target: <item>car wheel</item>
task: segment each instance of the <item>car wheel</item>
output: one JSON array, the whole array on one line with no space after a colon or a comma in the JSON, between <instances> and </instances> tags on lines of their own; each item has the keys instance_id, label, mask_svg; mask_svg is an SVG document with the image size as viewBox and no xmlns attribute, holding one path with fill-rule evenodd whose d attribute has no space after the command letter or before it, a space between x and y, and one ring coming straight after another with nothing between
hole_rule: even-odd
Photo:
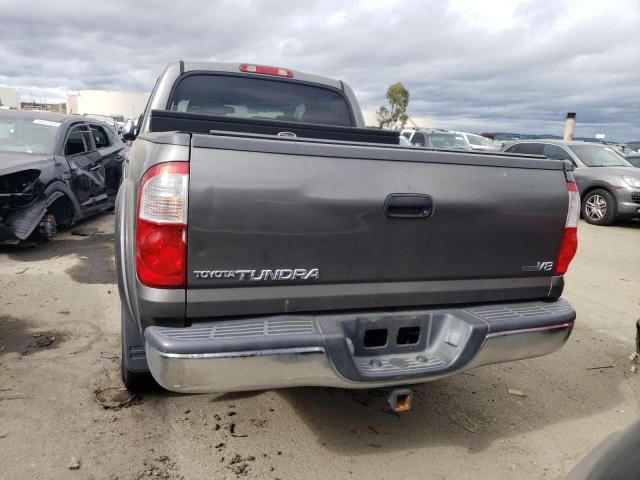
<instances>
[{"instance_id":1,"label":"car wheel","mask_svg":"<svg viewBox=\"0 0 640 480\"><path fill-rule=\"evenodd\" d=\"M589 192L584 198L582 204L582 216L588 223L596 225L610 225L615 222L617 206L614 197L607 191L603 189L599 189Z\"/></svg>"},{"instance_id":2,"label":"car wheel","mask_svg":"<svg viewBox=\"0 0 640 480\"><path fill-rule=\"evenodd\" d=\"M142 393L159 389L159 385L157 384L148 370L133 370L129 364L127 353L132 345L140 344L144 345L144 341L138 333L138 335L132 334L136 330L131 327L131 321L128 316L124 307L121 307L121 377L126 389L133 393Z\"/></svg>"}]
</instances>

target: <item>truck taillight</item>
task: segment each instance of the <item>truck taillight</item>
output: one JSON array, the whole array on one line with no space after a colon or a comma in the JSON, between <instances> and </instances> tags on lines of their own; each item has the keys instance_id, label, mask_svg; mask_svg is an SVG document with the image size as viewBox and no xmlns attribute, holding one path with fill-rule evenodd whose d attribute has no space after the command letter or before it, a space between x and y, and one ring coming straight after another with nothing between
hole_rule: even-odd
<instances>
[{"instance_id":1,"label":"truck taillight","mask_svg":"<svg viewBox=\"0 0 640 480\"><path fill-rule=\"evenodd\" d=\"M578 190L576 184L571 182L567 182L567 186L569 198L568 212L562 240L555 265L555 274L560 275L565 274L570 264L576 253L578 245L577 232L577 228L580 212L580 199Z\"/></svg>"},{"instance_id":2,"label":"truck taillight","mask_svg":"<svg viewBox=\"0 0 640 480\"><path fill-rule=\"evenodd\" d=\"M186 278L186 234L188 206L189 162L168 162L155 165L146 172L141 180L138 199L138 213L136 225L136 270L139 281L144 285L162 288L176 288L185 286Z\"/></svg>"}]
</instances>

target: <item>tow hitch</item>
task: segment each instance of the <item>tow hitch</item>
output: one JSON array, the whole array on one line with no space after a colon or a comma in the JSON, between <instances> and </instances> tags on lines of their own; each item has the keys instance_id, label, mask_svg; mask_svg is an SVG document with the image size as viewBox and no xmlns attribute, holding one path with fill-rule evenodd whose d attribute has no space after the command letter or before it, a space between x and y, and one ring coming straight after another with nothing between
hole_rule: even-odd
<instances>
[{"instance_id":1,"label":"tow hitch","mask_svg":"<svg viewBox=\"0 0 640 480\"><path fill-rule=\"evenodd\" d=\"M403 388L405 389L397 389L393 390L389 396L388 400L391 410L398 413L403 412L409 411L412 407L413 396L413 392L409 389Z\"/></svg>"}]
</instances>

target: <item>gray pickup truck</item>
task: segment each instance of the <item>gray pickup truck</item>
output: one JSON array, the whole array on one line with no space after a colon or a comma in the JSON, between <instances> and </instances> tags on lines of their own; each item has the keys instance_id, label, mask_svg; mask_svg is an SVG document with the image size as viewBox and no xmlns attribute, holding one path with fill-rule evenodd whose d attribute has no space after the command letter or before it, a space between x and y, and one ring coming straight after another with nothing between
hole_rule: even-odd
<instances>
[{"instance_id":1,"label":"gray pickup truck","mask_svg":"<svg viewBox=\"0 0 640 480\"><path fill-rule=\"evenodd\" d=\"M435 150L399 146L399 133L366 128L353 91L343 82L284 69L257 65L177 62L168 66L157 82L137 130L125 133L132 143L116 205L116 253L122 312L122 376L131 391L146 389L151 378L165 388L177 392L224 392L296 386L371 388L426 382L483 365L549 354L562 347L573 327L575 312L562 297L564 275L577 247L576 230L580 205L570 165L532 155Z\"/></svg>"}]
</instances>

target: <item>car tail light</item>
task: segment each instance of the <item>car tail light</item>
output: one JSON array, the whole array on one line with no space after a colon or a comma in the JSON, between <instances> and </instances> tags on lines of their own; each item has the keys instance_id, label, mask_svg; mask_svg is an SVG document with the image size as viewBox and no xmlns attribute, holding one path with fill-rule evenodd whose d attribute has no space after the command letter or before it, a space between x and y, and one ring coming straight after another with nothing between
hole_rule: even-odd
<instances>
[{"instance_id":1,"label":"car tail light","mask_svg":"<svg viewBox=\"0 0 640 480\"><path fill-rule=\"evenodd\" d=\"M245 64L240 65L240 72L277 76L292 78L293 74L290 70L282 68L276 67L257 65Z\"/></svg>"},{"instance_id":2,"label":"car tail light","mask_svg":"<svg viewBox=\"0 0 640 480\"><path fill-rule=\"evenodd\" d=\"M141 180L138 199L138 214L136 226L136 268L138 279L142 284L153 287L168 288L184 287L186 282L186 235L188 203L189 164L185 162L168 162L155 165L146 172Z\"/></svg>"},{"instance_id":3,"label":"car tail light","mask_svg":"<svg viewBox=\"0 0 640 480\"><path fill-rule=\"evenodd\" d=\"M560 275L565 274L570 264L576 253L578 245L577 232L577 228L580 212L580 202L579 193L576 184L571 182L567 182L567 186L569 198L569 204L566 222L562 240L555 265L555 274Z\"/></svg>"}]
</instances>

